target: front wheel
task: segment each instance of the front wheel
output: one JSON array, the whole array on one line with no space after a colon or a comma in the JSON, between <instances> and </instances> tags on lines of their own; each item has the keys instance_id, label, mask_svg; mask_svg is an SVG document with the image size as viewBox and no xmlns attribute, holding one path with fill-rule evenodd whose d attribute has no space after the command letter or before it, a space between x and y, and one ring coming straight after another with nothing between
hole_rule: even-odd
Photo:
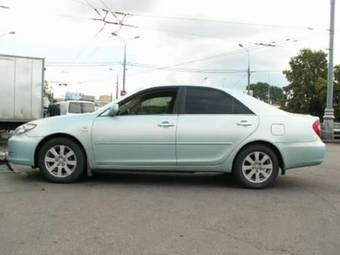
<instances>
[{"instance_id":1,"label":"front wheel","mask_svg":"<svg viewBox=\"0 0 340 255\"><path fill-rule=\"evenodd\" d=\"M270 148L266 146L262 145L251 145L242 150L237 157L235 161L233 172L234 175L241 185L247 188L252 188L256 189L265 188L273 184L278 176L279 170L279 165L277 156L274 151Z\"/></svg>"},{"instance_id":2,"label":"front wheel","mask_svg":"<svg viewBox=\"0 0 340 255\"><path fill-rule=\"evenodd\" d=\"M38 159L38 165L44 177L48 180L52 182L63 183L68 183L73 182L80 178L84 170L86 163L85 156L83 151L81 147L75 142L70 139L64 138L53 138L45 143L41 148L39 152Z\"/></svg>"}]
</instances>

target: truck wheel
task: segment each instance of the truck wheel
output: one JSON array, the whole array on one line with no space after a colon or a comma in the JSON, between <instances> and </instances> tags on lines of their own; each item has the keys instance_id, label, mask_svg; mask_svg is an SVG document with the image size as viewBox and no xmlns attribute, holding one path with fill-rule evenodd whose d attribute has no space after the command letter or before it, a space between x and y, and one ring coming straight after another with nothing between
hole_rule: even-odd
<instances>
[{"instance_id":1,"label":"truck wheel","mask_svg":"<svg viewBox=\"0 0 340 255\"><path fill-rule=\"evenodd\" d=\"M42 173L45 178L49 181L59 183L70 183L75 181L80 178L85 169L86 163L85 155L82 148L75 142L70 139L64 138L53 138L45 143L41 148L39 152L38 159L38 166Z\"/></svg>"},{"instance_id":2,"label":"truck wheel","mask_svg":"<svg viewBox=\"0 0 340 255\"><path fill-rule=\"evenodd\" d=\"M270 148L266 146L262 145L251 145L242 150L238 155L235 160L233 174L239 183L243 186L247 188L259 189L268 187L274 183L278 175L279 171L279 165L277 156L274 151Z\"/></svg>"}]
</instances>

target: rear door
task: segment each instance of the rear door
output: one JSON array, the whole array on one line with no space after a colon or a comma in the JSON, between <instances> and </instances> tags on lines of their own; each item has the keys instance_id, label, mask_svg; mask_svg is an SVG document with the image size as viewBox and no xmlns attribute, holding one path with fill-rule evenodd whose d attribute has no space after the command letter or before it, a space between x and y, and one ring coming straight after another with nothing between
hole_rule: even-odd
<instances>
[{"instance_id":1,"label":"rear door","mask_svg":"<svg viewBox=\"0 0 340 255\"><path fill-rule=\"evenodd\" d=\"M205 166L217 165L224 161L229 155L233 149L255 130L258 124L258 120L257 116L235 98L223 91L217 89L198 87L188 87L185 88L183 105L178 119L176 152L177 150L177 159L178 165L196 165Z\"/></svg>"}]
</instances>

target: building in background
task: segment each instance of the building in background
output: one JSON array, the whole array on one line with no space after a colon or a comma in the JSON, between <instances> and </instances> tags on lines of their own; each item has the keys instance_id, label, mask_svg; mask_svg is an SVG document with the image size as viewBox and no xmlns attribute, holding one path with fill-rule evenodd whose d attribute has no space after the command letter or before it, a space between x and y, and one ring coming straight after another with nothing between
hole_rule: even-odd
<instances>
[{"instance_id":1,"label":"building in background","mask_svg":"<svg viewBox=\"0 0 340 255\"><path fill-rule=\"evenodd\" d=\"M100 95L98 100L96 101L96 105L100 107L112 102L112 96L110 95Z\"/></svg>"}]
</instances>

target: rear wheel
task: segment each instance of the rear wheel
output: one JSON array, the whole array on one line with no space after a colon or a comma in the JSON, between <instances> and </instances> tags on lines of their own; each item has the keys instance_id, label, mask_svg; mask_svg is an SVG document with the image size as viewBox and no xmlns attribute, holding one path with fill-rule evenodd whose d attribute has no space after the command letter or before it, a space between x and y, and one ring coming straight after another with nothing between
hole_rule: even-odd
<instances>
[{"instance_id":1,"label":"rear wheel","mask_svg":"<svg viewBox=\"0 0 340 255\"><path fill-rule=\"evenodd\" d=\"M52 182L63 183L68 183L73 182L80 178L85 168L86 162L84 153L81 147L75 142L70 139L66 138L53 138L45 143L41 148L39 152L38 159L38 165L44 177L48 180Z\"/></svg>"},{"instance_id":2,"label":"rear wheel","mask_svg":"<svg viewBox=\"0 0 340 255\"><path fill-rule=\"evenodd\" d=\"M234 175L240 184L247 188L252 188L256 189L265 188L273 184L278 176L279 170L279 165L277 156L274 151L270 148L266 146L262 145L250 145L241 151L238 155L235 161L233 172Z\"/></svg>"}]
</instances>

